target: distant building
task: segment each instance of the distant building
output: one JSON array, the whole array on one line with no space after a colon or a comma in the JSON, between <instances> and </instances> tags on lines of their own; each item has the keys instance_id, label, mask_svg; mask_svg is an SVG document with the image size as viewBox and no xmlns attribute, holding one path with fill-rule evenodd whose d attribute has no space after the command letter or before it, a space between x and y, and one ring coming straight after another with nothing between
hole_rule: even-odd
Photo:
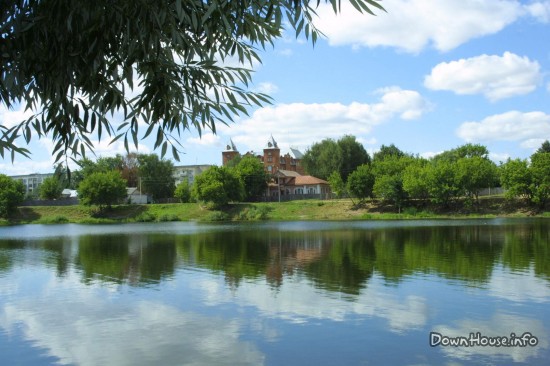
<instances>
[{"instance_id":1,"label":"distant building","mask_svg":"<svg viewBox=\"0 0 550 366\"><path fill-rule=\"evenodd\" d=\"M327 181L308 175L300 175L298 172L279 169L273 176L273 180L268 187L268 196L273 197L280 197L284 200L304 198L314 198L327 199L331 197L331 191L329 183Z\"/></svg>"},{"instance_id":2,"label":"distant building","mask_svg":"<svg viewBox=\"0 0 550 366\"><path fill-rule=\"evenodd\" d=\"M176 186L182 182L187 181L190 186L193 185L196 176L200 174L204 171L211 167L213 165L202 164L204 165L195 165L175 166L173 176L174 177Z\"/></svg>"},{"instance_id":3,"label":"distant building","mask_svg":"<svg viewBox=\"0 0 550 366\"><path fill-rule=\"evenodd\" d=\"M22 182L25 188L25 194L29 196L38 195L39 188L42 183L46 178L53 177L54 173L39 174L41 173L35 173L33 174L9 176L14 180L18 180Z\"/></svg>"},{"instance_id":4,"label":"distant building","mask_svg":"<svg viewBox=\"0 0 550 366\"><path fill-rule=\"evenodd\" d=\"M61 194L61 198L65 199L74 198L78 198L78 194L77 190L70 189L66 188L65 190L64 188Z\"/></svg>"},{"instance_id":5,"label":"distant building","mask_svg":"<svg viewBox=\"0 0 550 366\"><path fill-rule=\"evenodd\" d=\"M225 166L232 160L236 157L241 155L240 154L231 138L230 141L226 148L222 153L222 165Z\"/></svg>"},{"instance_id":6,"label":"distant building","mask_svg":"<svg viewBox=\"0 0 550 366\"><path fill-rule=\"evenodd\" d=\"M146 204L151 203L151 198L146 194L142 194L137 187L128 187L126 188L127 192L127 203L134 204Z\"/></svg>"},{"instance_id":7,"label":"distant building","mask_svg":"<svg viewBox=\"0 0 550 366\"><path fill-rule=\"evenodd\" d=\"M277 143L272 136L271 136L263 150L263 154L259 154L252 152L247 152L244 156L251 155L257 157L263 164L266 172L270 174L274 174L281 169L284 170L297 172L302 175L304 172L301 162L303 155L298 149L292 148L286 154L282 155ZM242 156L231 139L226 148L222 153L222 163L224 166L235 157Z\"/></svg>"}]
</instances>

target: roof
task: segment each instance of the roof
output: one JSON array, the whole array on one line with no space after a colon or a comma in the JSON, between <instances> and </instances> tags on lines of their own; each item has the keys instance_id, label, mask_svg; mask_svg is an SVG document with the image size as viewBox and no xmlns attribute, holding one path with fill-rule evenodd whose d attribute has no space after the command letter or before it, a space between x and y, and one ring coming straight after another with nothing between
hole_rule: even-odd
<instances>
[{"instance_id":1,"label":"roof","mask_svg":"<svg viewBox=\"0 0 550 366\"><path fill-rule=\"evenodd\" d=\"M290 155L295 159L301 159L303 158L303 154L298 150L294 148L291 147L290 150Z\"/></svg>"},{"instance_id":2,"label":"roof","mask_svg":"<svg viewBox=\"0 0 550 366\"><path fill-rule=\"evenodd\" d=\"M311 185L324 184L328 184L328 182L327 181L311 176L307 175L305 176L298 176L294 178L294 184L297 185Z\"/></svg>"},{"instance_id":3,"label":"roof","mask_svg":"<svg viewBox=\"0 0 550 366\"><path fill-rule=\"evenodd\" d=\"M74 197L78 197L78 194L76 190L74 190L66 188L67 189L63 189L62 194L62 196L73 198Z\"/></svg>"},{"instance_id":4,"label":"roof","mask_svg":"<svg viewBox=\"0 0 550 366\"><path fill-rule=\"evenodd\" d=\"M274 139L272 135L271 136L267 143L266 149L278 149L278 145L276 141Z\"/></svg>"},{"instance_id":5,"label":"roof","mask_svg":"<svg viewBox=\"0 0 550 366\"><path fill-rule=\"evenodd\" d=\"M296 177L301 176L298 172L294 171L280 169L274 174L277 175L279 174L285 177Z\"/></svg>"},{"instance_id":6,"label":"roof","mask_svg":"<svg viewBox=\"0 0 550 366\"><path fill-rule=\"evenodd\" d=\"M236 146L232 140L231 138L228 144L227 144L225 152L226 151L231 151L238 152L237 148L236 147Z\"/></svg>"}]
</instances>

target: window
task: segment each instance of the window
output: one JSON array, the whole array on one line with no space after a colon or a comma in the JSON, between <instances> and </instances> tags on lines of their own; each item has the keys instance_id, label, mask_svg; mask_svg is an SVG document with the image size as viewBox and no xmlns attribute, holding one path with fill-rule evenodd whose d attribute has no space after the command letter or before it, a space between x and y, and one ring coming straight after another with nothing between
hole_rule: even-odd
<instances>
[{"instance_id":1,"label":"window","mask_svg":"<svg viewBox=\"0 0 550 366\"><path fill-rule=\"evenodd\" d=\"M272 167L270 164L267 168L267 169L270 173L272 171Z\"/></svg>"}]
</instances>

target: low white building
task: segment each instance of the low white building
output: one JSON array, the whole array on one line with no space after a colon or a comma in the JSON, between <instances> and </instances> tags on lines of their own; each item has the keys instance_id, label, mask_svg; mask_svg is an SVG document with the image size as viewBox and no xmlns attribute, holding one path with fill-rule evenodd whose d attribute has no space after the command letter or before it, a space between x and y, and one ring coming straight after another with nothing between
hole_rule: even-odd
<instances>
[{"instance_id":1,"label":"low white building","mask_svg":"<svg viewBox=\"0 0 550 366\"><path fill-rule=\"evenodd\" d=\"M131 204L146 204L151 203L151 200L148 195L140 193L139 189L136 187L128 187L126 188L127 192L127 202Z\"/></svg>"}]
</instances>

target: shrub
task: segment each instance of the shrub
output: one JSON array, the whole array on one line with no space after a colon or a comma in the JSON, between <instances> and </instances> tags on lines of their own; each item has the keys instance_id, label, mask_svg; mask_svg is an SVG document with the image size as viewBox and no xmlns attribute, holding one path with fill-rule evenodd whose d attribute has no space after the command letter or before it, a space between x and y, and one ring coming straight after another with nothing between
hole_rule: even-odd
<instances>
[{"instance_id":1,"label":"shrub","mask_svg":"<svg viewBox=\"0 0 550 366\"><path fill-rule=\"evenodd\" d=\"M207 215L204 220L207 221L229 221L229 219L230 219L228 214L220 211L214 211Z\"/></svg>"},{"instance_id":2,"label":"shrub","mask_svg":"<svg viewBox=\"0 0 550 366\"><path fill-rule=\"evenodd\" d=\"M135 221L140 222L152 222L156 220L156 216L153 214L148 212L144 212L135 217Z\"/></svg>"},{"instance_id":3,"label":"shrub","mask_svg":"<svg viewBox=\"0 0 550 366\"><path fill-rule=\"evenodd\" d=\"M6 217L14 212L18 205L23 201L25 194L25 190L22 181L16 181L5 175L0 174L0 217Z\"/></svg>"},{"instance_id":4,"label":"shrub","mask_svg":"<svg viewBox=\"0 0 550 366\"><path fill-rule=\"evenodd\" d=\"M80 202L85 205L95 205L99 206L100 210L106 207L110 208L111 205L119 203L127 197L126 185L126 181L123 179L118 171L112 171L108 172L103 172L93 173L87 177L79 184L78 191Z\"/></svg>"},{"instance_id":5,"label":"shrub","mask_svg":"<svg viewBox=\"0 0 550 366\"><path fill-rule=\"evenodd\" d=\"M162 222L166 222L179 221L179 217L175 214L162 214L158 219L158 221Z\"/></svg>"}]
</instances>

